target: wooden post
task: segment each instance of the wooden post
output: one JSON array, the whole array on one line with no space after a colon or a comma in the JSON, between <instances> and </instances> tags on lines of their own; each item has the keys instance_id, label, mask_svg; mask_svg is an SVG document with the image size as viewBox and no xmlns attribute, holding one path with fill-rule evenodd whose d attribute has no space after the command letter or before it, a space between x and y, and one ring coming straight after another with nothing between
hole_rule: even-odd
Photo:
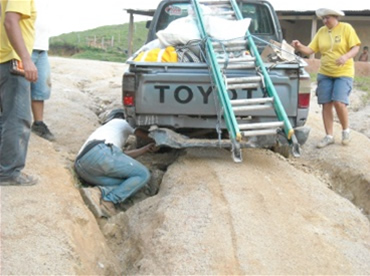
<instances>
[{"instance_id":1,"label":"wooden post","mask_svg":"<svg viewBox=\"0 0 370 276\"><path fill-rule=\"evenodd\" d=\"M133 40L134 24L134 18L133 13L130 13L129 31L128 40L128 56L131 56L133 52Z\"/></svg>"},{"instance_id":2,"label":"wooden post","mask_svg":"<svg viewBox=\"0 0 370 276\"><path fill-rule=\"evenodd\" d=\"M315 16L312 21L311 36L311 40L309 41L313 41L312 40L315 35L317 31L317 19ZM315 54L311 54L309 58L312 59L316 58L315 57Z\"/></svg>"}]
</instances>

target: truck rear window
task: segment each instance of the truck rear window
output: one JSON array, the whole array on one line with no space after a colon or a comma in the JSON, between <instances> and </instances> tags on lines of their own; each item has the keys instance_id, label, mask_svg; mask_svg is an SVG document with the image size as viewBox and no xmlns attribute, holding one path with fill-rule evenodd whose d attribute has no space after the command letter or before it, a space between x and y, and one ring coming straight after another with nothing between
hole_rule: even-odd
<instances>
[{"instance_id":1,"label":"truck rear window","mask_svg":"<svg viewBox=\"0 0 370 276\"><path fill-rule=\"evenodd\" d=\"M251 3L239 3L239 7L241 11L244 18L252 18L251 24L249 30L253 34L261 34L270 35L274 34L274 29L271 16L270 11L267 6L261 4ZM188 9L191 4L187 3L172 3L164 6L164 10L161 14L156 27L156 32L164 29L173 21L179 18L184 17L188 15Z\"/></svg>"},{"instance_id":2,"label":"truck rear window","mask_svg":"<svg viewBox=\"0 0 370 276\"><path fill-rule=\"evenodd\" d=\"M185 3L180 3L178 4L169 4L165 6L158 21L156 31L157 32L166 28L173 21L180 18L184 17L188 15L188 7L192 5Z\"/></svg>"}]
</instances>

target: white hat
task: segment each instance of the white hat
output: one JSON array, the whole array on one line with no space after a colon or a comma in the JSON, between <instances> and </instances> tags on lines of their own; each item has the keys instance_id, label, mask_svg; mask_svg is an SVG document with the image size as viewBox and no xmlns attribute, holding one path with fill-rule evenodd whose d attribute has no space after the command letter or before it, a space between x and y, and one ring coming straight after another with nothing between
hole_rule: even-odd
<instances>
[{"instance_id":1,"label":"white hat","mask_svg":"<svg viewBox=\"0 0 370 276\"><path fill-rule=\"evenodd\" d=\"M325 8L321 8L321 9L316 10L316 14L321 20L322 18L323 17L329 15L339 16L343 16L345 15L343 11L339 10Z\"/></svg>"}]
</instances>

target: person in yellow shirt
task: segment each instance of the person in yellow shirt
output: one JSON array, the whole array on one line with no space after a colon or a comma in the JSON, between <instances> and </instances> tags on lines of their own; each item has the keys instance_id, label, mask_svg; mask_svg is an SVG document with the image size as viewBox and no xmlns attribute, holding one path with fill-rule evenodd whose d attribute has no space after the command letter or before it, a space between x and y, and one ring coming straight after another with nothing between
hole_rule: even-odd
<instances>
[{"instance_id":1,"label":"person in yellow shirt","mask_svg":"<svg viewBox=\"0 0 370 276\"><path fill-rule=\"evenodd\" d=\"M37 178L22 172L25 164L30 134L31 116L30 82L35 82L39 76L35 65L31 59L31 54L34 42L34 25L36 18L36 10L34 0L0 0L1 7L0 26L0 186L16 185L23 186L37 184Z\"/></svg>"},{"instance_id":2,"label":"person in yellow shirt","mask_svg":"<svg viewBox=\"0 0 370 276\"><path fill-rule=\"evenodd\" d=\"M321 56L321 63L317 77L318 84L317 91L318 103L323 105L322 114L326 136L318 143L317 147L322 148L334 143L333 128L333 123L334 119L333 109L335 109L342 127L342 145L348 145L350 140L349 122L347 106L349 103L349 96L353 86L354 70L354 58L359 51L361 42L352 26L350 24L338 21L340 16L344 16L344 12L338 10L325 8L316 10L316 15L323 20L324 26L320 28L309 45L305 46L299 40L293 40L292 45L295 49L303 54L308 55L315 53L320 52Z\"/></svg>"}]
</instances>

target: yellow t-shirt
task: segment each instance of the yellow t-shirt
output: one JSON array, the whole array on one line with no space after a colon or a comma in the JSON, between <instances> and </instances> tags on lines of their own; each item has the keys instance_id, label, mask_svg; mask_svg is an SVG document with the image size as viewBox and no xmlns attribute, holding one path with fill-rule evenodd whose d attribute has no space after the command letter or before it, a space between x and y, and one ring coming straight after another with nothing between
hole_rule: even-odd
<instances>
[{"instance_id":1,"label":"yellow t-shirt","mask_svg":"<svg viewBox=\"0 0 370 276\"><path fill-rule=\"evenodd\" d=\"M361 42L352 26L347 23L340 22L336 27L329 29L325 26L321 27L311 42L308 46L310 48L315 52L321 52L321 65L319 71L321 74L332 77L354 77L354 63L353 58L349 59L343 66L336 65L335 61L340 57L345 54L353 47L361 44Z\"/></svg>"},{"instance_id":2,"label":"yellow t-shirt","mask_svg":"<svg viewBox=\"0 0 370 276\"><path fill-rule=\"evenodd\" d=\"M9 41L5 30L4 23L5 16L6 12L15 12L21 14L20 26L22 34L27 49L31 54L33 46L35 34L34 27L35 20L37 15L34 0L1 0L1 10L0 43L0 63L3 63L12 59L16 59L21 60L11 45Z\"/></svg>"}]
</instances>

